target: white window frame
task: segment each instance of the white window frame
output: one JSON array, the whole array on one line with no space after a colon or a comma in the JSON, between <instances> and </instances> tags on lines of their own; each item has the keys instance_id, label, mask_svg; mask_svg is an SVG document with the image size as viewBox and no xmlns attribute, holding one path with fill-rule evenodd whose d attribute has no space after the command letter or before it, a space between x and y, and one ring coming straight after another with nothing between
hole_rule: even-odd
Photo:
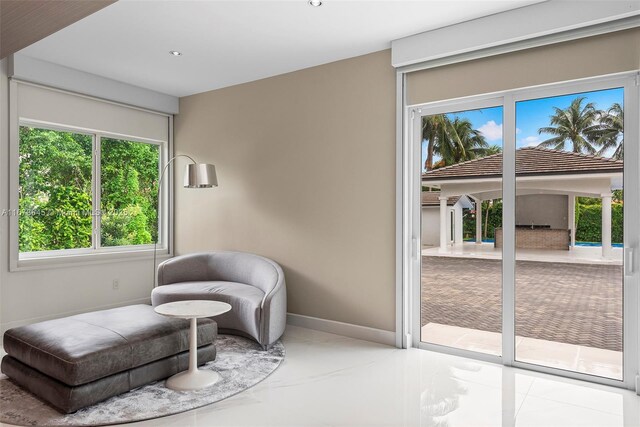
<instances>
[{"instance_id":1,"label":"white window frame","mask_svg":"<svg viewBox=\"0 0 640 427\"><path fill-rule=\"evenodd\" d=\"M173 146L173 115L151 112L167 117L168 129L167 141L165 141L118 133L32 119L27 117L18 117L16 82L10 82L10 90L9 187L9 240L10 248L9 270L14 271L93 264L98 263L153 258L154 253L160 257L172 256L173 230L172 222L173 190L173 178L172 167L166 173L160 191L160 207L158 215L158 245L150 244L107 247L101 246L100 229L101 225L100 214L101 177L100 170L101 142L103 138L117 139L156 145L160 148L159 155L158 170L159 178L163 167L171 157ZM19 211L19 130L22 125L37 128L65 132L79 133L92 136L92 244L90 248L67 249L19 253L19 230L18 215L12 214Z\"/></svg>"},{"instance_id":2,"label":"white window frame","mask_svg":"<svg viewBox=\"0 0 640 427\"><path fill-rule=\"evenodd\" d=\"M625 161L629 162L624 171L625 207L625 218L634 218L631 208L640 206L640 122L639 104L640 94L638 71L627 72L448 100L402 107L402 124L398 160L401 166L401 195L398 211L401 217L401 231L397 256L401 263L401 287L397 294L401 309L396 322L402 327L397 330L397 341L404 347L416 347L562 376L635 390L639 367L638 354L639 331L638 322L638 304L640 275L638 267L628 270L625 258L623 327L624 351L623 381L515 361L515 300L515 203L516 187L515 164L515 106L518 101L624 87L625 140L637 143L625 145ZM421 174L421 144L418 138L422 116L441 113L491 107L498 105L503 106L503 257L502 356L496 356L420 342L420 315L419 311L420 291L420 214L419 210ZM630 254L633 259L632 265L637 266L640 243L640 223L628 219L624 224L625 257ZM404 92L404 78L399 72L399 87ZM405 93L399 93L398 104L403 103Z\"/></svg>"}]
</instances>

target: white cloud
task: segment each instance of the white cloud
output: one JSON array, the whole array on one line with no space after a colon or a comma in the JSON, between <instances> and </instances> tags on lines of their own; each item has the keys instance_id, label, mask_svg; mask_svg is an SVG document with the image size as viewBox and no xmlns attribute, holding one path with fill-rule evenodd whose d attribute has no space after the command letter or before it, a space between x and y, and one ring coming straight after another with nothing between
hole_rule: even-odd
<instances>
[{"instance_id":1,"label":"white cloud","mask_svg":"<svg viewBox=\"0 0 640 427\"><path fill-rule=\"evenodd\" d=\"M536 146L541 142L538 136L529 136L522 139L521 138L521 143L523 147L532 147Z\"/></svg>"},{"instance_id":2,"label":"white cloud","mask_svg":"<svg viewBox=\"0 0 640 427\"><path fill-rule=\"evenodd\" d=\"M493 141L498 140L502 138L502 125L498 125L495 121L491 120L479 127L478 131L489 141Z\"/></svg>"},{"instance_id":3,"label":"white cloud","mask_svg":"<svg viewBox=\"0 0 640 427\"><path fill-rule=\"evenodd\" d=\"M522 131L520 128L516 128L516 134L520 134Z\"/></svg>"}]
</instances>

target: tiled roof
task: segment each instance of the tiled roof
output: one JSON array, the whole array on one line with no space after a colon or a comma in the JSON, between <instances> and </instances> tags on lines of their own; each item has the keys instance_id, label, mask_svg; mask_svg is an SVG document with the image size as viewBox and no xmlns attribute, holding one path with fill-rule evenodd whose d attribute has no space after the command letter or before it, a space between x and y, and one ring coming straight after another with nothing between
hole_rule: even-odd
<instances>
[{"instance_id":1,"label":"tiled roof","mask_svg":"<svg viewBox=\"0 0 640 427\"><path fill-rule=\"evenodd\" d=\"M609 172L623 172L623 161L591 155L534 147L527 147L516 150L516 176L530 176L576 174L604 173ZM502 173L502 153L492 155L448 166L423 173L422 180L426 181L446 179L462 179L500 177Z\"/></svg>"},{"instance_id":2,"label":"tiled roof","mask_svg":"<svg viewBox=\"0 0 640 427\"><path fill-rule=\"evenodd\" d=\"M441 193L438 191L422 191L421 196L422 206L439 206L440 202L439 197ZM460 198L460 196L450 196L447 201L447 205L451 206L455 205Z\"/></svg>"}]
</instances>

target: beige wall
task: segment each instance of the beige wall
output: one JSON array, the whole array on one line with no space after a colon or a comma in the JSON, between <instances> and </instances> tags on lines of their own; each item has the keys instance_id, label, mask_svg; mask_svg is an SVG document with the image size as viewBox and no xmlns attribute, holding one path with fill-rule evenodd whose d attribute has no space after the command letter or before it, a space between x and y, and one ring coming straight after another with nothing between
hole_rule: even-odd
<instances>
[{"instance_id":1,"label":"beige wall","mask_svg":"<svg viewBox=\"0 0 640 427\"><path fill-rule=\"evenodd\" d=\"M416 104L525 87L640 69L640 28L628 30L530 49L412 73L408 75L407 88L408 104Z\"/></svg>"},{"instance_id":2,"label":"beige wall","mask_svg":"<svg viewBox=\"0 0 640 427\"><path fill-rule=\"evenodd\" d=\"M175 152L189 154L216 165L220 186L211 190L176 190L175 248L177 253L223 249L254 252L274 259L284 267L288 288L289 312L387 330L395 330L395 77L390 62L390 50L375 53L245 84L182 98L180 102L180 113L175 120Z\"/></svg>"}]
</instances>

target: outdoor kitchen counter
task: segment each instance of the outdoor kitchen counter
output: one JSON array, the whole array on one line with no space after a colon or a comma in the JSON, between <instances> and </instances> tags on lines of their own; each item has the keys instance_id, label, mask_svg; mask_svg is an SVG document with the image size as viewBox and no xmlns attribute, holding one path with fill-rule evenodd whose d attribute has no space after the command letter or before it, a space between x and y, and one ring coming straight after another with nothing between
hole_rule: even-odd
<instances>
[{"instance_id":1,"label":"outdoor kitchen counter","mask_svg":"<svg viewBox=\"0 0 640 427\"><path fill-rule=\"evenodd\" d=\"M569 229L532 228L516 227L515 232L516 248L523 249L542 249L569 250ZM503 232L502 228L495 228L495 248L502 248L503 244Z\"/></svg>"}]
</instances>

